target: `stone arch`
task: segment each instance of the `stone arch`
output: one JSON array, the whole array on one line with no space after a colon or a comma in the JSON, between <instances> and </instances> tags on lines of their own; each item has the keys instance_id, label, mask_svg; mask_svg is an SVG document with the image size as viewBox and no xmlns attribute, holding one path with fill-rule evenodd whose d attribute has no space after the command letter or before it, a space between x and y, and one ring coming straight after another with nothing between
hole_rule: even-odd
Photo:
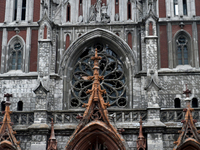
<instances>
[{"instance_id":1,"label":"stone arch","mask_svg":"<svg viewBox=\"0 0 200 150\"><path fill-rule=\"evenodd\" d=\"M2 141L0 145L0 149L11 150L17 150L17 148L13 147L11 142L9 141L5 141L7 140L3 141Z\"/></svg>"},{"instance_id":2,"label":"stone arch","mask_svg":"<svg viewBox=\"0 0 200 150\"><path fill-rule=\"evenodd\" d=\"M193 68L194 66L194 57L195 51L194 53L192 42L192 38L190 34L186 31L182 29L178 31L174 34L173 41L173 64L174 68L178 65L177 62L177 52L176 54L177 50L177 46L176 41L180 36L183 36L187 38L188 42L188 53L189 61L188 59L189 63L189 66L190 64Z\"/></svg>"},{"instance_id":3,"label":"stone arch","mask_svg":"<svg viewBox=\"0 0 200 150\"><path fill-rule=\"evenodd\" d=\"M146 32L146 36L155 36L157 35L156 25L156 21L151 17L147 19L149 20L146 21L145 28ZM154 34L150 35L149 35L149 31L150 33L149 28L151 22L152 26L152 33Z\"/></svg>"},{"instance_id":4,"label":"stone arch","mask_svg":"<svg viewBox=\"0 0 200 150\"><path fill-rule=\"evenodd\" d=\"M76 59L77 60L80 54L84 51L84 47L93 43L96 41L101 41L102 43L107 42L109 43L110 48L112 48L114 52L116 52L120 58L123 63L123 65L125 68L126 77L127 85L128 96L129 104L128 104L131 108L132 104L132 93L133 75L137 73L136 52L133 50L131 50L127 43L124 41L119 37L113 33L104 29L100 29L98 28L84 34L71 44L67 50L66 50L61 59L61 61L59 69L59 73L62 77L63 75L64 87L63 96L64 104L68 103L69 99L70 91L70 84L72 71L72 69ZM63 105L63 108L68 108L67 105Z\"/></svg>"},{"instance_id":5,"label":"stone arch","mask_svg":"<svg viewBox=\"0 0 200 150\"><path fill-rule=\"evenodd\" d=\"M194 140L186 140L186 142L184 143L175 150L196 150L200 149L200 147L199 143Z\"/></svg>"},{"instance_id":6,"label":"stone arch","mask_svg":"<svg viewBox=\"0 0 200 150\"><path fill-rule=\"evenodd\" d=\"M117 138L116 137L112 130L109 130L111 129L107 127L105 123L96 121L97 122L92 122L90 123L77 134L69 144L68 142L68 148L67 150L79 149L86 150L90 149L90 146L91 148L93 144L96 144L96 140L98 137L98 141L100 144L104 144L105 147L107 147L107 150L114 149L118 149L122 150L126 149L125 146L124 142Z\"/></svg>"}]
</instances>

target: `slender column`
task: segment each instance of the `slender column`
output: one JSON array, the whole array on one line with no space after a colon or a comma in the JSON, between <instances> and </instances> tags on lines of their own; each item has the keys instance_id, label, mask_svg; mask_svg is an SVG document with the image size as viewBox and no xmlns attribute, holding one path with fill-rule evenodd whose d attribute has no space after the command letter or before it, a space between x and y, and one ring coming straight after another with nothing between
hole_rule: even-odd
<instances>
[{"instance_id":1,"label":"slender column","mask_svg":"<svg viewBox=\"0 0 200 150\"><path fill-rule=\"evenodd\" d=\"M18 6L17 11L17 17L16 21L21 21L21 17L22 7L22 0L18 0L17 8Z\"/></svg>"}]
</instances>

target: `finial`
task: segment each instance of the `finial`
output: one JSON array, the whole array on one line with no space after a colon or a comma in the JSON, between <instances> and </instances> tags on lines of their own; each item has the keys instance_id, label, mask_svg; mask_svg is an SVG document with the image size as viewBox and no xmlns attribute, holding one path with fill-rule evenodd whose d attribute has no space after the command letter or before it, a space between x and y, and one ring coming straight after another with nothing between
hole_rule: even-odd
<instances>
[{"instance_id":1,"label":"finial","mask_svg":"<svg viewBox=\"0 0 200 150\"><path fill-rule=\"evenodd\" d=\"M7 99L8 102L9 100L9 98L12 97L12 94L6 93L8 94L4 94L4 97L8 98Z\"/></svg>"},{"instance_id":2,"label":"finial","mask_svg":"<svg viewBox=\"0 0 200 150\"><path fill-rule=\"evenodd\" d=\"M191 94L191 90L187 89L187 83L186 86L186 90L182 92L184 93L182 94L186 94L186 97L189 97L189 94Z\"/></svg>"},{"instance_id":3,"label":"finial","mask_svg":"<svg viewBox=\"0 0 200 150\"><path fill-rule=\"evenodd\" d=\"M54 129L54 125L53 118L51 118L51 135L49 139L56 139L55 136Z\"/></svg>"}]
</instances>

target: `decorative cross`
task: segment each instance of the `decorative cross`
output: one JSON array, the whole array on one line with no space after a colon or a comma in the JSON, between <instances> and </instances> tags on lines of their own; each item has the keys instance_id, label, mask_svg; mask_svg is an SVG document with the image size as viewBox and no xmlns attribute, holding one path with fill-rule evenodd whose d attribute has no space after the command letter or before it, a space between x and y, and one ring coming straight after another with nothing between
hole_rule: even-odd
<instances>
[{"instance_id":1,"label":"decorative cross","mask_svg":"<svg viewBox=\"0 0 200 150\"><path fill-rule=\"evenodd\" d=\"M191 90L187 89L187 83L186 86L186 90L182 92L184 93L182 94L186 94L186 97L189 97L189 94L191 94Z\"/></svg>"},{"instance_id":2,"label":"decorative cross","mask_svg":"<svg viewBox=\"0 0 200 150\"><path fill-rule=\"evenodd\" d=\"M6 101L10 102L8 101L10 101L10 97L12 97L12 94L6 93L8 94L4 94L4 97L6 97Z\"/></svg>"}]
</instances>

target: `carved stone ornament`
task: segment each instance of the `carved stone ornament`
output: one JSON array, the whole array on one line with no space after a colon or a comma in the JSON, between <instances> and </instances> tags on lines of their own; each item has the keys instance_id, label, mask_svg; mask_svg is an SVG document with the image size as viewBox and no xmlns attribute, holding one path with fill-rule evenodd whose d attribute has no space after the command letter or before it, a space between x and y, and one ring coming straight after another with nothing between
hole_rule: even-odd
<instances>
[{"instance_id":1,"label":"carved stone ornament","mask_svg":"<svg viewBox=\"0 0 200 150\"><path fill-rule=\"evenodd\" d=\"M83 117L78 117L82 119L81 120L75 131L71 137L70 138L66 147L66 150L85 149L94 149L98 150L105 149L103 150L116 149L125 150L126 148L124 145L124 140L123 140L115 127L111 125L110 120L109 122L107 107L111 106L110 105L109 103L105 103L102 94L106 93L106 90L102 90L100 85L100 81L104 80L104 77L99 75L99 61L103 58L97 55L97 47L95 51L95 56L94 56L90 58L94 61L94 65L93 69L94 71L93 76L88 76L87 79L92 80L93 80L92 89L87 91L87 93L90 93L89 101L82 106L87 108L86 109L83 115Z\"/></svg>"},{"instance_id":2,"label":"carved stone ornament","mask_svg":"<svg viewBox=\"0 0 200 150\"><path fill-rule=\"evenodd\" d=\"M7 98L7 99L5 103L6 109L5 107L5 112L1 128L0 129L0 149L3 150L3 149L6 150L21 150L20 145L19 147L20 142L16 140L14 133L15 135L16 133L16 131L13 131L12 127L13 123L11 121L10 113L11 115L10 107L9 107L11 104L9 100L10 97L12 97L12 94L6 94L3 96Z\"/></svg>"},{"instance_id":3,"label":"carved stone ornament","mask_svg":"<svg viewBox=\"0 0 200 150\"><path fill-rule=\"evenodd\" d=\"M40 81L38 85L33 91L37 96L42 96L42 95L46 96L46 94L50 91L44 86L43 85L41 81Z\"/></svg>"},{"instance_id":4,"label":"carved stone ornament","mask_svg":"<svg viewBox=\"0 0 200 150\"><path fill-rule=\"evenodd\" d=\"M110 22L110 16L108 16L107 11L108 6L107 5L106 7L104 2L103 5L101 0L98 0L95 4L90 7L89 14L89 22L93 22L94 21L108 23ZM101 5L102 3L102 7Z\"/></svg>"}]
</instances>

